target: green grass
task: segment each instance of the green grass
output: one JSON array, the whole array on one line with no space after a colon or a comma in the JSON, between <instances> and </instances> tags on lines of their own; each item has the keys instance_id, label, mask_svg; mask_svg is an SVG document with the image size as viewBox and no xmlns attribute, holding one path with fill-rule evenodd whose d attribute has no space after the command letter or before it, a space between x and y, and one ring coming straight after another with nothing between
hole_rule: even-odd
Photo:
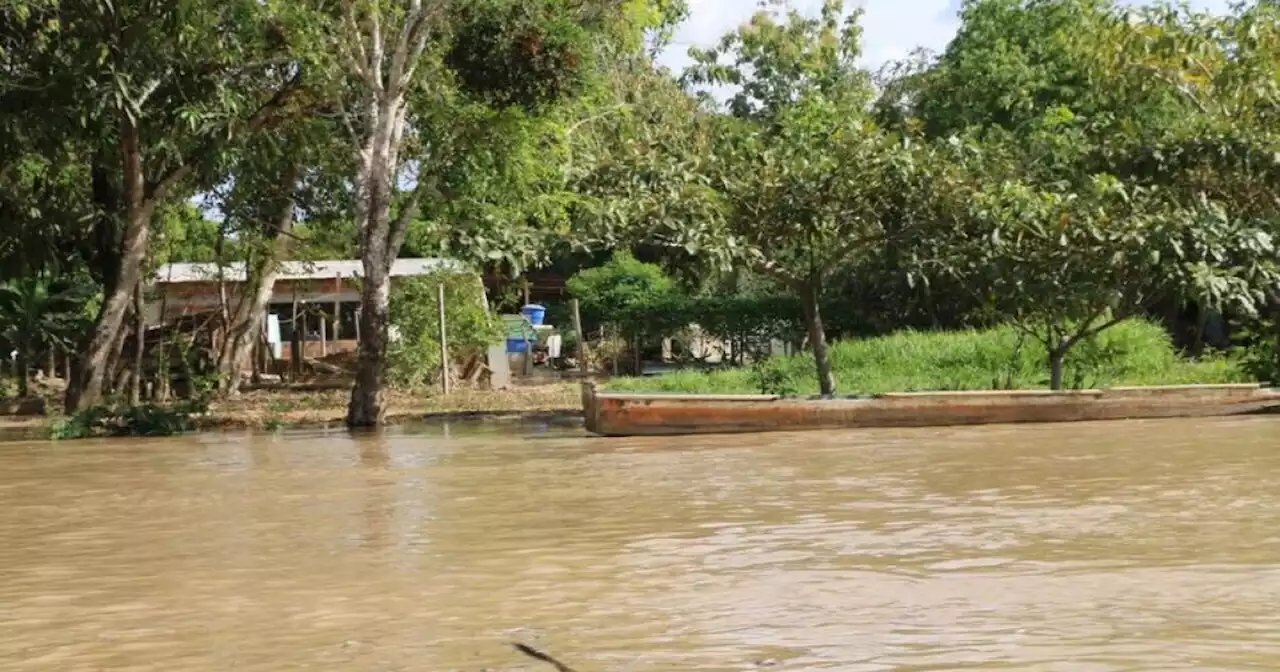
<instances>
[{"instance_id":1,"label":"green grass","mask_svg":"<svg viewBox=\"0 0 1280 672\"><path fill-rule=\"evenodd\" d=\"M1025 340L1015 359L1018 334L1011 326L981 331L933 332L903 332L872 339L835 343L830 352L840 393L871 394L910 391L1048 388L1047 356L1042 345L1031 339ZM1094 342L1077 345L1068 356L1066 366L1067 387L1092 388L1127 385L1201 384L1243 382L1251 380L1234 361L1219 356L1192 362L1176 353L1166 332L1159 325L1133 320L1104 332ZM614 391L690 393L762 393L761 375L751 368L707 372L685 371L660 376L616 379L607 386ZM812 394L818 390L812 355L771 359L765 366L774 381L769 392Z\"/></svg>"}]
</instances>

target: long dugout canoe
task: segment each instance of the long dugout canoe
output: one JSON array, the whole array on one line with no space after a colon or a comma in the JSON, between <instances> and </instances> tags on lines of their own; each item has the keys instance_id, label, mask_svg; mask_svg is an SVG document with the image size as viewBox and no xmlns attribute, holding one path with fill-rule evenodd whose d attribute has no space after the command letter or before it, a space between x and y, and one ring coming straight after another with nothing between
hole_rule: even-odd
<instances>
[{"instance_id":1,"label":"long dugout canoe","mask_svg":"<svg viewBox=\"0 0 1280 672\"><path fill-rule=\"evenodd\" d=\"M631 394L601 392L595 383L583 383L582 396L586 430L602 436L645 436L816 430L885 427L911 427L1223 416L1280 412L1280 391L1258 384L1197 385L1135 387L1059 391L1037 390L894 393L863 397L826 398L800 398L760 395Z\"/></svg>"}]
</instances>

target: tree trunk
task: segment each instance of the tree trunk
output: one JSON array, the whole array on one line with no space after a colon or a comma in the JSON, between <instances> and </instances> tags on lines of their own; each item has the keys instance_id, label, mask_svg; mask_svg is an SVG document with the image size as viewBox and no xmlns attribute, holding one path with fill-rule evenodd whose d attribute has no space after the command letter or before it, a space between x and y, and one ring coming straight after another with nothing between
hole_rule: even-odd
<instances>
[{"instance_id":1,"label":"tree trunk","mask_svg":"<svg viewBox=\"0 0 1280 672\"><path fill-rule=\"evenodd\" d=\"M105 370L108 372L104 377L102 392L102 397L110 397L124 388L116 382L118 373L127 369L120 361L124 353L124 346L130 332L123 323L118 331L116 340L110 349ZM130 303L132 305L132 291L129 291Z\"/></svg>"},{"instance_id":2,"label":"tree trunk","mask_svg":"<svg viewBox=\"0 0 1280 672\"><path fill-rule=\"evenodd\" d=\"M1050 389L1054 391L1059 391L1063 389L1064 381L1064 365L1066 353L1066 348L1061 346L1049 348L1050 384Z\"/></svg>"},{"instance_id":3,"label":"tree trunk","mask_svg":"<svg viewBox=\"0 0 1280 672\"><path fill-rule=\"evenodd\" d=\"M819 290L811 284L804 289L803 296L803 305L806 328L814 355L820 391L823 396L829 397L836 395L836 383L829 358L827 341L820 311Z\"/></svg>"},{"instance_id":4,"label":"tree trunk","mask_svg":"<svg viewBox=\"0 0 1280 672\"><path fill-rule=\"evenodd\" d=\"M156 196L148 197L143 173L142 154L137 128L122 114L119 143L123 168L125 204L124 210L125 226L119 265L106 283L107 290L75 380L69 382L65 399L66 411L72 413L100 403L106 378L112 373L109 367L114 356L135 286L140 280L149 237L150 222L157 202Z\"/></svg>"},{"instance_id":5,"label":"tree trunk","mask_svg":"<svg viewBox=\"0 0 1280 672\"><path fill-rule=\"evenodd\" d=\"M134 293L135 345L131 394L131 403L136 406L140 403L143 395L145 342L145 318L143 302L142 284L140 280L135 286Z\"/></svg>"},{"instance_id":6,"label":"tree trunk","mask_svg":"<svg viewBox=\"0 0 1280 672\"><path fill-rule=\"evenodd\" d=\"M229 318L226 333L216 364L219 375L220 393L234 395L238 393L241 375L262 329L266 308L272 295L279 268L279 260L288 250L293 225L296 200L292 195L292 186L296 173L289 173L290 196L284 200L276 214L276 220L268 234L263 253L255 263L246 263L246 282L238 299L234 313Z\"/></svg>"},{"instance_id":7,"label":"tree trunk","mask_svg":"<svg viewBox=\"0 0 1280 672\"><path fill-rule=\"evenodd\" d=\"M347 423L349 427L372 427L381 424L385 416L384 389L389 325L390 269L404 241L408 223L415 214L416 202L412 196L393 222L391 216L392 199L396 189L396 177L405 123L405 100L401 88L398 93L370 102L371 112L376 112L360 149L356 183L356 209L363 269L357 369L348 411Z\"/></svg>"},{"instance_id":8,"label":"tree trunk","mask_svg":"<svg viewBox=\"0 0 1280 672\"><path fill-rule=\"evenodd\" d=\"M366 255L361 294L362 309L360 319L361 326L356 375L348 410L347 423L349 427L375 427L383 422L386 413L384 394L386 353L389 337L389 307L390 285L389 271L380 264L372 264Z\"/></svg>"},{"instance_id":9,"label":"tree trunk","mask_svg":"<svg viewBox=\"0 0 1280 672\"><path fill-rule=\"evenodd\" d=\"M29 362L28 356L25 350L26 346L20 345L17 349L15 365L15 377L17 384L17 394L19 398L26 398L29 394L29 381L30 377Z\"/></svg>"}]
</instances>

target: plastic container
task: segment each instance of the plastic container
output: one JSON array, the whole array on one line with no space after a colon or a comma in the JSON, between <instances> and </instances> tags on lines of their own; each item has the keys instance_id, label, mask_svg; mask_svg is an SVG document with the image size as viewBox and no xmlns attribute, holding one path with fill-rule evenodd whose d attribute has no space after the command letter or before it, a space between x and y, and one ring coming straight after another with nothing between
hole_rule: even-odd
<instances>
[{"instance_id":1,"label":"plastic container","mask_svg":"<svg viewBox=\"0 0 1280 672\"><path fill-rule=\"evenodd\" d=\"M546 310L544 306L537 304L529 304L522 307L521 314L525 316L533 326L543 326Z\"/></svg>"},{"instance_id":2,"label":"plastic container","mask_svg":"<svg viewBox=\"0 0 1280 672\"><path fill-rule=\"evenodd\" d=\"M527 341L523 338L506 338L506 351L509 353L522 353L527 352Z\"/></svg>"}]
</instances>

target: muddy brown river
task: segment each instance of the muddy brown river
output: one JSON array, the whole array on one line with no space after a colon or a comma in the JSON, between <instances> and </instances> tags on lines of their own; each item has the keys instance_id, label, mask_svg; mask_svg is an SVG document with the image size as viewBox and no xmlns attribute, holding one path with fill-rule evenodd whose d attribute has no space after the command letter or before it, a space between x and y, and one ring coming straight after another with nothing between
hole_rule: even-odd
<instances>
[{"instance_id":1,"label":"muddy brown river","mask_svg":"<svg viewBox=\"0 0 1280 672\"><path fill-rule=\"evenodd\" d=\"M963 670L1138 671L1280 669L1280 417L675 439L591 439L572 429L434 427L363 437L320 431L265 435L212 434L174 440L0 444L0 671L343 671L550 670L510 649L517 640L550 652L582 672L711 670Z\"/></svg>"}]
</instances>

